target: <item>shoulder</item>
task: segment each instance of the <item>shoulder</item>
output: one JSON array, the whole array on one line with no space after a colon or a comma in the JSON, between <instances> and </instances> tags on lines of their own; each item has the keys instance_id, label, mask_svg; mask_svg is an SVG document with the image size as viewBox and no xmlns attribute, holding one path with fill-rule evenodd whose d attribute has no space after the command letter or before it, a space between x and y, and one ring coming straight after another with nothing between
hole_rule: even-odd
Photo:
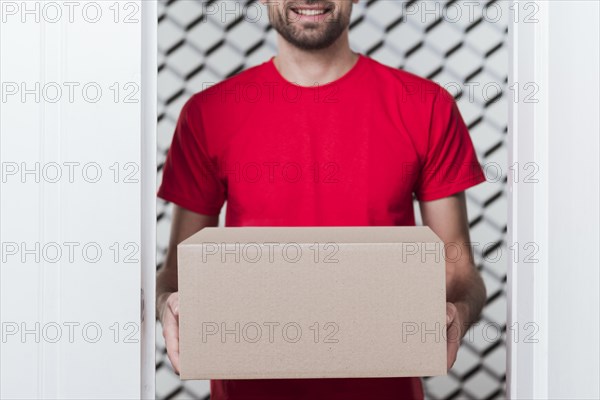
<instances>
[{"instance_id":1,"label":"shoulder","mask_svg":"<svg viewBox=\"0 0 600 400\"><path fill-rule=\"evenodd\" d=\"M401 96L402 100L412 103L432 105L436 101L442 100L447 101L452 101L453 97L445 88L436 82L407 71L389 66L371 58L365 57L372 74L382 87L387 87L394 91Z\"/></svg>"},{"instance_id":2,"label":"shoulder","mask_svg":"<svg viewBox=\"0 0 600 400\"><path fill-rule=\"evenodd\" d=\"M244 91L249 90L248 87L257 85L265 76L268 60L258 65L249 68L217 83L205 82L206 88L201 91L196 93L190 97L188 104L194 108L200 106L204 107L216 104L222 105L224 101L233 101L244 95Z\"/></svg>"}]
</instances>

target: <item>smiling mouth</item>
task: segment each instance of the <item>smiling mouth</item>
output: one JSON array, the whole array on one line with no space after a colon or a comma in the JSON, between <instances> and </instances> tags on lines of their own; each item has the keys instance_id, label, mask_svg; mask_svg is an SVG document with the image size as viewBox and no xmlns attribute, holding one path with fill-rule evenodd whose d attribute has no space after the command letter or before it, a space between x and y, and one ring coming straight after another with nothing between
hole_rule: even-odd
<instances>
[{"instance_id":1,"label":"smiling mouth","mask_svg":"<svg viewBox=\"0 0 600 400\"><path fill-rule=\"evenodd\" d=\"M291 10L296 14L300 16L321 16L329 13L333 11L333 7L326 6L314 7L306 6L308 7L291 7Z\"/></svg>"}]
</instances>

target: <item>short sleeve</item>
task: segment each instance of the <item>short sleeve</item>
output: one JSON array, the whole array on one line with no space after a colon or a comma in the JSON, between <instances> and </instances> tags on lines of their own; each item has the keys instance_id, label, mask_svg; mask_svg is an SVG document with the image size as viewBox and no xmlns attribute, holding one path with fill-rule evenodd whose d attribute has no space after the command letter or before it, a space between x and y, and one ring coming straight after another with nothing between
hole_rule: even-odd
<instances>
[{"instance_id":1,"label":"short sleeve","mask_svg":"<svg viewBox=\"0 0 600 400\"><path fill-rule=\"evenodd\" d=\"M478 161L476 153L466 125L460 113L455 100L448 91L440 87L432 106L432 113L426 153L415 189L416 198L421 201L429 201L446 197L476 185L485 181L485 176L481 166Z\"/></svg>"},{"instance_id":2,"label":"short sleeve","mask_svg":"<svg viewBox=\"0 0 600 400\"><path fill-rule=\"evenodd\" d=\"M171 144L166 159L163 170L162 182L157 193L158 197L194 212L206 215L218 215L225 201L225 190L216 173L216 165L207 154L206 143L201 121L200 110L191 97L183 107L179 116Z\"/></svg>"}]
</instances>

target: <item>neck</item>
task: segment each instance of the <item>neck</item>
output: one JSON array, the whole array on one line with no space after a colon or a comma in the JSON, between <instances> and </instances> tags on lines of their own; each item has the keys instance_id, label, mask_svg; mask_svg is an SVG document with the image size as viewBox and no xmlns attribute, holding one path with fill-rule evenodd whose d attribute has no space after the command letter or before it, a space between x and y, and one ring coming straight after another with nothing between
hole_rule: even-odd
<instances>
[{"instance_id":1,"label":"neck","mask_svg":"<svg viewBox=\"0 0 600 400\"><path fill-rule=\"evenodd\" d=\"M310 51L300 49L292 45L280 36L278 38L278 54L274 59L275 65L281 75L287 80L301 86L323 85L334 81L338 79L348 72L355 64L359 56L350 49L348 35L344 34L331 46L325 49Z\"/></svg>"}]
</instances>

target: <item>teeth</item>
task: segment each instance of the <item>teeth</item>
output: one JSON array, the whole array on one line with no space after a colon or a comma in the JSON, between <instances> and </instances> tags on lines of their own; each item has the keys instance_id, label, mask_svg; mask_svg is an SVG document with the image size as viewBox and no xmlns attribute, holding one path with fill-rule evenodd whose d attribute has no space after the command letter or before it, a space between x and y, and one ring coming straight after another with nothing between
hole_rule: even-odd
<instances>
[{"instance_id":1,"label":"teeth","mask_svg":"<svg viewBox=\"0 0 600 400\"><path fill-rule=\"evenodd\" d=\"M297 13L301 15L310 16L322 15L323 14L326 12L324 9L318 10L304 9L300 9L296 11L298 12Z\"/></svg>"}]
</instances>

